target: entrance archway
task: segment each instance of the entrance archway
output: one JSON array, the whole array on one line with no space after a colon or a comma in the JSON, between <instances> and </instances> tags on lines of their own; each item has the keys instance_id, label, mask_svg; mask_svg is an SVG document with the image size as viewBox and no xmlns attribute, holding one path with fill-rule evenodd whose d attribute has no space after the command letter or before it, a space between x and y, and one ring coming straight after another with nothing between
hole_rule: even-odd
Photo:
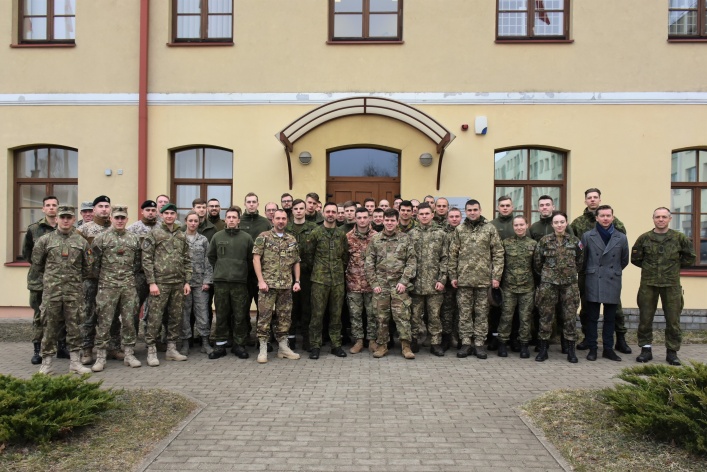
<instances>
[{"instance_id":1,"label":"entrance archway","mask_svg":"<svg viewBox=\"0 0 707 472\"><path fill-rule=\"evenodd\" d=\"M396 195L400 195L400 152L396 150L364 146L332 149L327 152L327 182L326 186L327 200L341 203L349 200L362 202L367 198L373 198L377 203L382 199L386 199L392 202Z\"/></svg>"}]
</instances>

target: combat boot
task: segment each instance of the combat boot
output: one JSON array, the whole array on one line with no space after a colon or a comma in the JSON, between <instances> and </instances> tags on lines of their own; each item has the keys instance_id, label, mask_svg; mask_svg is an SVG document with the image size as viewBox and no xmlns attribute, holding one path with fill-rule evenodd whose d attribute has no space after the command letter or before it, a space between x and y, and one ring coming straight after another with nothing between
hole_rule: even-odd
<instances>
[{"instance_id":1,"label":"combat boot","mask_svg":"<svg viewBox=\"0 0 707 472\"><path fill-rule=\"evenodd\" d=\"M355 354L360 353L363 349L363 339L357 339L355 344L350 348L350 353Z\"/></svg>"},{"instance_id":2,"label":"combat boot","mask_svg":"<svg viewBox=\"0 0 707 472\"><path fill-rule=\"evenodd\" d=\"M411 349L411 345L409 341L403 340L401 340L402 356L406 359L415 359L415 355Z\"/></svg>"},{"instance_id":3,"label":"combat boot","mask_svg":"<svg viewBox=\"0 0 707 472\"><path fill-rule=\"evenodd\" d=\"M188 356L189 352L189 348L190 348L188 339L184 339L179 350L179 353L184 356Z\"/></svg>"},{"instance_id":4,"label":"combat boot","mask_svg":"<svg viewBox=\"0 0 707 472\"><path fill-rule=\"evenodd\" d=\"M95 360L93 357L93 346L88 347L84 348L81 352L80 362L84 365L91 365L93 364Z\"/></svg>"},{"instance_id":5,"label":"combat boot","mask_svg":"<svg viewBox=\"0 0 707 472\"><path fill-rule=\"evenodd\" d=\"M548 341L546 340L538 340L538 353L535 359L538 362L542 362L548 359Z\"/></svg>"},{"instance_id":6,"label":"combat boot","mask_svg":"<svg viewBox=\"0 0 707 472\"><path fill-rule=\"evenodd\" d=\"M82 374L91 373L92 371L91 369L82 365L80 355L78 351L71 351L70 354L70 358L69 373L74 372L78 374Z\"/></svg>"},{"instance_id":7,"label":"combat boot","mask_svg":"<svg viewBox=\"0 0 707 472\"><path fill-rule=\"evenodd\" d=\"M446 351L450 349L451 345L451 334L445 333L442 334L442 339L441 346L442 350L446 352Z\"/></svg>"},{"instance_id":8,"label":"combat boot","mask_svg":"<svg viewBox=\"0 0 707 472\"><path fill-rule=\"evenodd\" d=\"M376 358L381 358L387 355L388 351L388 349L387 344L383 344L379 345L376 345L377 347L375 351L373 353L373 357Z\"/></svg>"},{"instance_id":9,"label":"combat boot","mask_svg":"<svg viewBox=\"0 0 707 472\"><path fill-rule=\"evenodd\" d=\"M176 348L176 343L172 342L168 342L167 346L167 350L165 354L165 360L184 361L188 360L188 357L181 354L179 352Z\"/></svg>"},{"instance_id":10,"label":"combat boot","mask_svg":"<svg viewBox=\"0 0 707 472\"><path fill-rule=\"evenodd\" d=\"M650 361L653 359L651 347L642 347L641 352L638 357L637 355L636 361L640 363L645 363Z\"/></svg>"},{"instance_id":11,"label":"combat boot","mask_svg":"<svg viewBox=\"0 0 707 472\"><path fill-rule=\"evenodd\" d=\"M417 338L412 338L412 340L410 344L410 348L413 353L418 353L420 349L419 344Z\"/></svg>"},{"instance_id":12,"label":"combat boot","mask_svg":"<svg viewBox=\"0 0 707 472\"><path fill-rule=\"evenodd\" d=\"M160 365L160 363L157 356L157 347L154 345L148 345L147 362L148 366L155 367Z\"/></svg>"},{"instance_id":13,"label":"combat boot","mask_svg":"<svg viewBox=\"0 0 707 472\"><path fill-rule=\"evenodd\" d=\"M561 335L561 353L564 354L568 354L568 342L565 338L564 335Z\"/></svg>"},{"instance_id":14,"label":"combat boot","mask_svg":"<svg viewBox=\"0 0 707 472\"><path fill-rule=\"evenodd\" d=\"M212 353L213 349L210 344L209 336L202 336L201 338L202 344L201 349L201 353L204 353L208 355Z\"/></svg>"},{"instance_id":15,"label":"combat boot","mask_svg":"<svg viewBox=\"0 0 707 472\"><path fill-rule=\"evenodd\" d=\"M575 352L575 341L569 341L568 339L567 344L567 360L571 363L578 363L578 359Z\"/></svg>"},{"instance_id":16,"label":"combat boot","mask_svg":"<svg viewBox=\"0 0 707 472\"><path fill-rule=\"evenodd\" d=\"M436 356L441 357L445 355L445 351L443 349L441 344L432 344L430 350L431 354L435 355Z\"/></svg>"},{"instance_id":17,"label":"combat boot","mask_svg":"<svg viewBox=\"0 0 707 472\"><path fill-rule=\"evenodd\" d=\"M500 340L499 341L497 349L497 353L498 357L506 357L508 356L507 347L506 343L504 341Z\"/></svg>"},{"instance_id":18,"label":"combat boot","mask_svg":"<svg viewBox=\"0 0 707 472\"><path fill-rule=\"evenodd\" d=\"M484 346L477 346L475 349L475 354L478 359L487 359L487 352ZM496 347L498 348L500 346L500 342Z\"/></svg>"},{"instance_id":19,"label":"combat boot","mask_svg":"<svg viewBox=\"0 0 707 472\"><path fill-rule=\"evenodd\" d=\"M115 348L117 349L111 349L107 350L106 357L108 359L112 359L120 361L122 361L126 358L124 352L119 349Z\"/></svg>"},{"instance_id":20,"label":"combat boot","mask_svg":"<svg viewBox=\"0 0 707 472\"><path fill-rule=\"evenodd\" d=\"M101 372L105 369L106 361L106 349L97 349L97 357L95 362L91 369L94 372Z\"/></svg>"},{"instance_id":21,"label":"combat boot","mask_svg":"<svg viewBox=\"0 0 707 472\"><path fill-rule=\"evenodd\" d=\"M676 366L680 366L681 362L677 355L677 353L675 350L667 349L666 360L666 361L669 365Z\"/></svg>"},{"instance_id":22,"label":"combat boot","mask_svg":"<svg viewBox=\"0 0 707 472\"><path fill-rule=\"evenodd\" d=\"M529 348L529 344L527 343L521 342L520 345L520 358L525 359L529 358L530 356Z\"/></svg>"},{"instance_id":23,"label":"combat boot","mask_svg":"<svg viewBox=\"0 0 707 472\"><path fill-rule=\"evenodd\" d=\"M300 355L296 353L291 350L288 344L288 338L284 337L279 340L279 349L277 355L278 358L285 359L291 359L293 360L300 359Z\"/></svg>"},{"instance_id":24,"label":"combat boot","mask_svg":"<svg viewBox=\"0 0 707 472\"><path fill-rule=\"evenodd\" d=\"M52 363L53 359L52 356L45 356L41 357L41 366L38 372L42 374L50 375L53 371Z\"/></svg>"},{"instance_id":25,"label":"combat boot","mask_svg":"<svg viewBox=\"0 0 707 472\"><path fill-rule=\"evenodd\" d=\"M375 340L371 340L369 343L368 350L369 348L369 352L373 353L378 349L378 345L376 341Z\"/></svg>"},{"instance_id":26,"label":"combat boot","mask_svg":"<svg viewBox=\"0 0 707 472\"><path fill-rule=\"evenodd\" d=\"M268 362L268 343L264 341L260 341L259 349L259 353L257 357L257 362L263 364Z\"/></svg>"},{"instance_id":27,"label":"combat boot","mask_svg":"<svg viewBox=\"0 0 707 472\"><path fill-rule=\"evenodd\" d=\"M40 353L41 349L41 342L34 342L33 344L34 350L33 355L31 359L31 364L36 365L42 364L43 363L43 359Z\"/></svg>"},{"instance_id":28,"label":"combat boot","mask_svg":"<svg viewBox=\"0 0 707 472\"><path fill-rule=\"evenodd\" d=\"M216 345L216 346L212 351L212 352L208 354L208 358L211 359L217 359L221 357L225 357L227 354L226 350L225 345Z\"/></svg>"},{"instance_id":29,"label":"combat boot","mask_svg":"<svg viewBox=\"0 0 707 472\"><path fill-rule=\"evenodd\" d=\"M631 354L632 352L631 348L628 345L625 339L625 334L623 333L616 333L616 338L615 349L622 353L627 354Z\"/></svg>"},{"instance_id":30,"label":"combat boot","mask_svg":"<svg viewBox=\"0 0 707 472\"><path fill-rule=\"evenodd\" d=\"M57 346L57 355L56 353L57 358L68 359L70 358L70 354L67 348L67 345L65 340L63 341L58 341Z\"/></svg>"},{"instance_id":31,"label":"combat boot","mask_svg":"<svg viewBox=\"0 0 707 472\"><path fill-rule=\"evenodd\" d=\"M465 358L475 353L473 346L467 344L463 344L457 353L457 357L460 358Z\"/></svg>"},{"instance_id":32,"label":"combat boot","mask_svg":"<svg viewBox=\"0 0 707 472\"><path fill-rule=\"evenodd\" d=\"M137 368L141 367L141 363L134 355L134 348L130 346L125 346L124 349L125 357L123 361L124 365L129 366L132 368Z\"/></svg>"}]
</instances>

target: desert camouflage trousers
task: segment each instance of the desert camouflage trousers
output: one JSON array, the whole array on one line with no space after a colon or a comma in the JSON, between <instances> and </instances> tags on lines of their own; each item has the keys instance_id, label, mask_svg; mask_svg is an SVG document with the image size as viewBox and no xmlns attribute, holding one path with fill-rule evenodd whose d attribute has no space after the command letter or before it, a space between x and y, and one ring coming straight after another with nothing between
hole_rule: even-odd
<instances>
[{"instance_id":1,"label":"desert camouflage trousers","mask_svg":"<svg viewBox=\"0 0 707 472\"><path fill-rule=\"evenodd\" d=\"M540 324L539 335L539 339L546 340L550 340L552 333L552 327L557 305L560 304L560 314L563 320L558 320L558 327L561 323L564 337L567 341L576 341L576 325L577 311L580 301L578 285L576 283L560 285L541 282L536 291L535 298L535 302L539 312Z\"/></svg>"},{"instance_id":2,"label":"desert camouflage trousers","mask_svg":"<svg viewBox=\"0 0 707 472\"><path fill-rule=\"evenodd\" d=\"M41 342L41 350L42 356L52 356L56 354L57 343L61 327L65 324L67 333L67 345L70 352L79 351L81 347L81 328L83 313L83 303L79 295L72 299L63 299L47 300L45 296L40 307L42 313L43 331L43 336Z\"/></svg>"},{"instance_id":3,"label":"desert camouflage trousers","mask_svg":"<svg viewBox=\"0 0 707 472\"><path fill-rule=\"evenodd\" d=\"M279 341L287 336L289 332L292 320L291 319L293 300L291 289L271 289L266 292L260 291L258 299L258 306L257 337L262 342L268 342L270 334L270 328L274 313L277 313L275 330L275 338Z\"/></svg>"},{"instance_id":4,"label":"desert camouflage trousers","mask_svg":"<svg viewBox=\"0 0 707 472\"><path fill-rule=\"evenodd\" d=\"M378 345L386 345L390 339L389 326L391 316L394 321L401 341L412 341L410 320L412 300L407 292L399 294L393 289L373 295L373 301L374 309L377 318L378 330L376 341Z\"/></svg>"},{"instance_id":5,"label":"desert camouflage trousers","mask_svg":"<svg viewBox=\"0 0 707 472\"><path fill-rule=\"evenodd\" d=\"M97 348L113 350L119 349L121 345L134 347L136 340L135 319L138 315L138 305L139 301L136 287L118 286L113 287L100 287L96 299L97 322L95 344ZM119 336L113 335L117 332L121 333Z\"/></svg>"},{"instance_id":6,"label":"desert camouflage trousers","mask_svg":"<svg viewBox=\"0 0 707 472\"><path fill-rule=\"evenodd\" d=\"M162 316L152 316L156 314L164 313L166 308L167 319L166 324L167 325L166 338L167 342L174 343L179 339L179 331L183 313L184 295L184 284L157 284L161 294L156 296L150 295L148 304L152 313L147 322L145 340L147 345L151 346L155 344L160 332L162 321Z\"/></svg>"},{"instance_id":7,"label":"desert camouflage trousers","mask_svg":"<svg viewBox=\"0 0 707 472\"><path fill-rule=\"evenodd\" d=\"M500 341L505 342L509 341L511 334L513 318L516 307L518 307L520 327L519 328L519 340L523 343L528 343L531 338L531 334L532 314L534 306L534 292L520 293L514 293L507 290L503 290L503 306L498 331L498 337Z\"/></svg>"},{"instance_id":8,"label":"desert camouflage trousers","mask_svg":"<svg viewBox=\"0 0 707 472\"><path fill-rule=\"evenodd\" d=\"M441 316L441 310L444 299L444 293L436 293L438 294L422 295L412 294L412 304L411 333L413 338L419 338L424 335L426 330L431 334L431 345L441 344L442 325ZM427 315L427 329L423 321L423 316L426 311Z\"/></svg>"},{"instance_id":9,"label":"desert camouflage trousers","mask_svg":"<svg viewBox=\"0 0 707 472\"><path fill-rule=\"evenodd\" d=\"M377 321L373 304L373 293L360 293L350 292L346 294L351 323L351 336L356 340L366 338L370 340L376 339L377 335ZM363 326L364 316L364 310L366 319L366 336L364 336L364 330Z\"/></svg>"},{"instance_id":10,"label":"desert camouflage trousers","mask_svg":"<svg viewBox=\"0 0 707 472\"><path fill-rule=\"evenodd\" d=\"M475 346L481 346L485 343L488 331L488 315L489 311L488 292L488 287L459 287L457 290L457 300L459 315L459 336L460 340L463 345L470 345L473 339Z\"/></svg>"}]
</instances>

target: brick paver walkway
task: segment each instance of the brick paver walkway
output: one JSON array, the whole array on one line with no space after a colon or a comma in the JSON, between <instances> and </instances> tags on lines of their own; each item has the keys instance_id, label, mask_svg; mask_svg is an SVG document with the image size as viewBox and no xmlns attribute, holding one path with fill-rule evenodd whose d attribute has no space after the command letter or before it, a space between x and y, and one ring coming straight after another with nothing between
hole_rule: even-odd
<instances>
[{"instance_id":1,"label":"brick paver walkway","mask_svg":"<svg viewBox=\"0 0 707 472\"><path fill-rule=\"evenodd\" d=\"M619 368L635 365L635 354L618 363L600 359L590 363L581 356L579 364L570 365L553 345L549 361L520 360L515 353L503 360L491 352L488 360L456 359L454 350L441 359L422 351L414 361L403 360L397 347L388 357L376 361L367 352L339 360L324 349L320 360L279 360L271 352L268 364L258 365L251 349L251 359L239 360L232 355L213 361L193 348L188 362L164 362L157 368L130 369L115 361L109 361L107 370L93 377L103 379L106 386L137 388L161 387L180 392L203 402L203 408L178 433L142 465L147 470L392 471L549 470L562 470L567 465L556 458L518 415L520 405L546 391L563 388L595 388L611 385ZM38 367L30 365L31 344L0 343L0 372L22 377L30 376ZM684 346L680 358L707 361L707 346ZM56 372L68 372L68 360L55 361ZM146 354L143 344L138 350L138 357L144 362ZM654 349L662 362L664 349Z\"/></svg>"}]
</instances>

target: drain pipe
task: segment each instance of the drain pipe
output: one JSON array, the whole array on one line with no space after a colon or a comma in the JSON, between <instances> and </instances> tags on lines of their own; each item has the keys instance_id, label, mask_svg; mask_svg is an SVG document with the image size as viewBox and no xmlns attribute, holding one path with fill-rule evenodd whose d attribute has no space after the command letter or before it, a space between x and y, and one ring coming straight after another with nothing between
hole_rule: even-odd
<instances>
[{"instance_id":1,"label":"drain pipe","mask_svg":"<svg viewBox=\"0 0 707 472\"><path fill-rule=\"evenodd\" d=\"M141 0L140 11L139 78L138 129L138 206L147 199L147 186L148 150L147 146L148 142L148 115L147 102L148 80L148 59L149 37L149 0Z\"/></svg>"}]
</instances>

